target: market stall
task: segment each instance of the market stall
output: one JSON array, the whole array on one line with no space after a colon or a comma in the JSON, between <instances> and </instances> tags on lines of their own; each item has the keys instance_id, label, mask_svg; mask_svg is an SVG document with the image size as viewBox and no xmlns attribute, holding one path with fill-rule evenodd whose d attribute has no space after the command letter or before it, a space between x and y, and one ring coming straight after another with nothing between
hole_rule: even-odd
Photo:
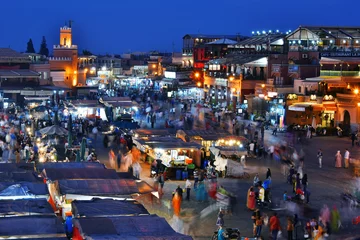
<instances>
[{"instance_id":1,"label":"market stall","mask_svg":"<svg viewBox=\"0 0 360 240\"><path fill-rule=\"evenodd\" d=\"M172 137L148 137L150 138L137 139L133 139L134 143L137 147L141 151L147 154L147 161L151 163L155 161L158 162L158 168L157 172L166 172L166 178L175 178L179 180L191 176L194 169L197 165L199 167L201 163L201 145L197 143L193 142L184 142L180 139Z\"/></svg>"},{"instance_id":2,"label":"market stall","mask_svg":"<svg viewBox=\"0 0 360 240\"><path fill-rule=\"evenodd\" d=\"M243 169L245 166L245 159L247 155L247 149L246 147L248 143L247 139L243 137L233 136L228 137L217 140L214 147L210 147L210 151L217 171L222 172L226 171L226 175L229 176L238 177L244 173Z\"/></svg>"},{"instance_id":3,"label":"market stall","mask_svg":"<svg viewBox=\"0 0 360 240\"><path fill-rule=\"evenodd\" d=\"M135 116L139 110L139 105L137 102L133 101L128 97L108 97L98 100L107 107L111 107L112 109L113 119L115 120L122 117L122 115L126 114L130 114L131 116Z\"/></svg>"},{"instance_id":4,"label":"market stall","mask_svg":"<svg viewBox=\"0 0 360 240\"><path fill-rule=\"evenodd\" d=\"M105 106L101 104L100 104L98 100L74 100L69 103L68 102L68 107L72 107L76 109L76 112L72 113L78 115L75 117L82 118L99 118L103 120L108 120L105 111Z\"/></svg>"}]
</instances>

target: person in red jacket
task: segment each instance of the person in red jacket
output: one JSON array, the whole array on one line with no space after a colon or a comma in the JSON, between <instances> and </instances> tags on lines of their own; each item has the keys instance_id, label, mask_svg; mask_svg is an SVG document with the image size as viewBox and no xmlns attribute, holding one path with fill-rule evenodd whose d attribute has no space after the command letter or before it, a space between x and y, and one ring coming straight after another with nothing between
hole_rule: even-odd
<instances>
[{"instance_id":1,"label":"person in red jacket","mask_svg":"<svg viewBox=\"0 0 360 240\"><path fill-rule=\"evenodd\" d=\"M269 227L271 235L273 240L276 240L278 236L278 233L281 229L279 218L278 219L277 214L278 213L274 212L272 217L270 218L269 223Z\"/></svg>"}]
</instances>

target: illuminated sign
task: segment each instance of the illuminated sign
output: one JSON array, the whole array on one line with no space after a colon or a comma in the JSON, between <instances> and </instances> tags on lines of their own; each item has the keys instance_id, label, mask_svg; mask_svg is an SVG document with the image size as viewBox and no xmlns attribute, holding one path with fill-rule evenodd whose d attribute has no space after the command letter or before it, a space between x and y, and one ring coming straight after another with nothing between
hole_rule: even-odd
<instances>
[{"instance_id":1,"label":"illuminated sign","mask_svg":"<svg viewBox=\"0 0 360 240\"><path fill-rule=\"evenodd\" d=\"M360 55L360 53L358 52L323 52L319 54L322 56L320 57L359 57Z\"/></svg>"},{"instance_id":2,"label":"illuminated sign","mask_svg":"<svg viewBox=\"0 0 360 240\"><path fill-rule=\"evenodd\" d=\"M167 78L172 79L176 79L176 72L165 71L164 73L164 77Z\"/></svg>"},{"instance_id":3,"label":"illuminated sign","mask_svg":"<svg viewBox=\"0 0 360 240\"><path fill-rule=\"evenodd\" d=\"M290 106L287 108L291 111L294 111L305 112L305 107L298 107L294 106Z\"/></svg>"},{"instance_id":4,"label":"illuminated sign","mask_svg":"<svg viewBox=\"0 0 360 240\"><path fill-rule=\"evenodd\" d=\"M215 81L215 85L220 86L222 86L226 87L227 85L227 79L221 78L216 78Z\"/></svg>"}]
</instances>

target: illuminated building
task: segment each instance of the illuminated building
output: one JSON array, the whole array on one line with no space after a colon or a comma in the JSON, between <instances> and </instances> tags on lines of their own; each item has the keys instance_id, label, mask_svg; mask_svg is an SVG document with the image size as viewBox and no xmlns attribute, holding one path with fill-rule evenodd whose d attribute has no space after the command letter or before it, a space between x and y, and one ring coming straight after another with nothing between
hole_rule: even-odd
<instances>
[{"instance_id":1,"label":"illuminated building","mask_svg":"<svg viewBox=\"0 0 360 240\"><path fill-rule=\"evenodd\" d=\"M312 121L324 127L334 127L339 125L344 129L348 131L358 129L358 125L360 121L359 100L358 90L360 86L360 36L359 27L355 27L301 26L292 33L287 36L287 44L289 48L289 59L293 68L300 69L296 72L304 72L301 68L312 67L313 75L306 78L297 77L294 82L293 94L287 101L288 108L287 115L287 123L311 124ZM313 71L316 66L317 70Z\"/></svg>"},{"instance_id":2,"label":"illuminated building","mask_svg":"<svg viewBox=\"0 0 360 240\"><path fill-rule=\"evenodd\" d=\"M60 35L59 44L53 46L53 57L49 57L50 68L51 72L50 73L52 81L55 86L67 87L71 88L76 86L80 83L81 85L85 83L83 78L79 79L78 75L82 73L78 69L78 49L77 45L73 45L72 40L72 30L71 26L65 26L60 28Z\"/></svg>"}]
</instances>

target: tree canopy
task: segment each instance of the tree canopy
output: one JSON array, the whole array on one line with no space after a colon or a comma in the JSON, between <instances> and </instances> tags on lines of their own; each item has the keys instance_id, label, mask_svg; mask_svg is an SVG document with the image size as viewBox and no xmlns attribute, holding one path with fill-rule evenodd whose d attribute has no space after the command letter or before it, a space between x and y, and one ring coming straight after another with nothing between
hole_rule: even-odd
<instances>
[{"instance_id":1,"label":"tree canopy","mask_svg":"<svg viewBox=\"0 0 360 240\"><path fill-rule=\"evenodd\" d=\"M27 43L27 48L26 53L35 53L35 50L33 44L31 37Z\"/></svg>"},{"instance_id":2,"label":"tree canopy","mask_svg":"<svg viewBox=\"0 0 360 240\"><path fill-rule=\"evenodd\" d=\"M49 56L49 48L48 50L46 40L44 35L42 38L42 41L40 47L39 54L43 55L47 57Z\"/></svg>"},{"instance_id":3,"label":"tree canopy","mask_svg":"<svg viewBox=\"0 0 360 240\"><path fill-rule=\"evenodd\" d=\"M89 50L85 49L82 51L82 53L83 55L88 56L93 55Z\"/></svg>"}]
</instances>

